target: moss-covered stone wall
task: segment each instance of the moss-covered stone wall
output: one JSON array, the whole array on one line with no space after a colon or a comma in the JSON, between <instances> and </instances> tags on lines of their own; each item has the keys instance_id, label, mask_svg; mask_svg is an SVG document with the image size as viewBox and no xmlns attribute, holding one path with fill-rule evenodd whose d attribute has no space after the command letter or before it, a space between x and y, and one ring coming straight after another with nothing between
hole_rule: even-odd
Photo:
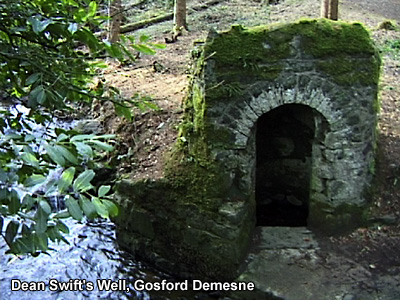
<instances>
[{"instance_id":1,"label":"moss-covered stone wall","mask_svg":"<svg viewBox=\"0 0 400 300\"><path fill-rule=\"evenodd\" d=\"M314 111L315 136L312 151L308 224L310 228L329 234L361 223L366 202L364 192L372 177L371 171L374 161L375 133L379 104L377 95L381 60L363 25L323 20L302 20L293 24L281 24L248 28L234 25L230 31L219 33L211 32L205 42L194 50L190 87L184 105L184 115L176 146L166 161L165 176L162 180L141 182L121 181L117 188L119 201L123 212L118 220L120 242L140 255L171 271L171 264L175 272L183 276L191 275L219 279L233 279L246 254L255 224L255 170L256 166L255 125L260 117L278 107L289 104L307 105Z\"/></svg>"}]
</instances>

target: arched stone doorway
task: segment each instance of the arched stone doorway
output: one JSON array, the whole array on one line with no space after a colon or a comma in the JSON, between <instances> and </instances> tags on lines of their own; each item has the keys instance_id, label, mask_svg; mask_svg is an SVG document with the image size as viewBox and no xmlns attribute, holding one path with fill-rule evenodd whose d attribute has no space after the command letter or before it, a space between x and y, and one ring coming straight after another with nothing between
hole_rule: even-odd
<instances>
[{"instance_id":1,"label":"arched stone doorway","mask_svg":"<svg viewBox=\"0 0 400 300\"><path fill-rule=\"evenodd\" d=\"M322 142L318 137L324 136L315 130L322 131L321 126L316 126L316 122L320 120L322 116L309 106L298 104L287 104L278 107L264 114L256 122L256 177L255 181L257 226L306 226L307 222L310 193L310 184L312 173L313 149Z\"/></svg>"}]
</instances>

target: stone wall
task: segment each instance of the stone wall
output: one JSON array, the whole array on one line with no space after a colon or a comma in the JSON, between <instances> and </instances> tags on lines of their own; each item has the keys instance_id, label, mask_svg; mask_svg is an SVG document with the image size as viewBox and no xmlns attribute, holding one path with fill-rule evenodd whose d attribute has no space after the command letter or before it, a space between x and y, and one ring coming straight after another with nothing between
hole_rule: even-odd
<instances>
[{"instance_id":1,"label":"stone wall","mask_svg":"<svg viewBox=\"0 0 400 300\"><path fill-rule=\"evenodd\" d=\"M313 131L311 150L307 225L310 229L330 234L362 224L366 201L364 194L370 183L374 164L375 132L379 105L377 95L380 70L380 57L363 25L321 20L303 20L298 23L256 27L247 29L235 25L229 32L210 32L206 42L193 50L192 77L188 95L184 104L184 117L175 149L166 163L165 178L157 181L135 182L121 181L117 189L122 212L118 221L120 243L162 267L171 268L181 275L196 274L203 277L223 279L233 278L246 253L256 223L256 124L261 117L277 108L292 105L308 107L312 118L303 122L312 123Z\"/></svg>"}]
</instances>

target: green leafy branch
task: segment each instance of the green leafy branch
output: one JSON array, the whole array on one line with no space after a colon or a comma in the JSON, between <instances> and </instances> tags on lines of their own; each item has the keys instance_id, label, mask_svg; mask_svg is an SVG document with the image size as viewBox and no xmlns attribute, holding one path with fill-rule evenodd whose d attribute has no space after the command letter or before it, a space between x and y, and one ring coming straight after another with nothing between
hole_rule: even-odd
<instances>
[{"instance_id":1,"label":"green leafy branch","mask_svg":"<svg viewBox=\"0 0 400 300\"><path fill-rule=\"evenodd\" d=\"M9 252L16 254L25 253L37 254L48 250L48 239L55 241L66 241L62 234L68 233L68 229L60 219L71 217L80 221L85 217L91 219L99 216L105 218L116 216L119 208L112 202L112 198L109 194L112 186L102 185L96 189L91 182L95 179L95 172L89 168L95 157L105 152L109 152L113 150L112 142L115 135L104 135L98 136L77 134L72 131L59 130L56 140L48 140L25 133L14 133L12 138L8 135L2 135L0 141L0 160L5 163L0 171L0 214L0 231L3 230L4 217L13 218L6 227L3 237L10 248ZM49 203L52 197L63 197L67 208L59 212L53 212ZM23 218L23 222L18 222L14 218Z\"/></svg>"},{"instance_id":2,"label":"green leafy branch","mask_svg":"<svg viewBox=\"0 0 400 300\"><path fill-rule=\"evenodd\" d=\"M55 110L72 110L75 103L91 102L96 99L103 101L112 101L118 114L128 119L132 117L131 108L155 107L151 99L137 95L125 100L117 89L102 85L92 88L94 78L105 65L102 60L106 55L122 61L135 59L134 51L152 55L164 46L150 42L150 37L142 36L138 39L121 36L121 42L112 43L97 38L92 29L100 27L105 18L97 13L97 1L83 0L1 0L0 5L0 97L3 102L9 102L11 107L16 103L21 103L30 108L29 114L13 114L6 110L0 111L0 234L9 246L9 252L16 254L29 253L36 255L49 249L48 241L67 241L64 236L70 231L62 219L71 217L81 221L84 217L91 219L98 216L106 218L115 216L119 209L112 201L111 185L96 185L96 163L112 151L115 137L111 135L93 136L60 129L51 130L49 125ZM67 207L61 211L54 211L51 206L52 199L63 198ZM32 127L44 124L45 132L40 135L34 133Z\"/></svg>"}]
</instances>

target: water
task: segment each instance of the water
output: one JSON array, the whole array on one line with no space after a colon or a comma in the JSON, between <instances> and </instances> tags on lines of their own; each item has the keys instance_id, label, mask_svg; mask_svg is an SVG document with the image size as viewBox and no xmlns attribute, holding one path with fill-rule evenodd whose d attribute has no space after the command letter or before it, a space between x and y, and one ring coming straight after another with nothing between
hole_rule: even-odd
<instances>
[{"instance_id":1,"label":"water","mask_svg":"<svg viewBox=\"0 0 400 300\"><path fill-rule=\"evenodd\" d=\"M138 280L145 282L160 282L164 279L168 282L180 282L179 280L157 270L140 261L136 260L130 254L119 247L116 239L115 226L112 222L102 219L92 222L79 222L68 218L65 222L70 229L70 234L65 236L69 243L49 243L52 250L48 251L48 255L44 254L34 257L28 255L17 257L6 253L7 246L4 240L0 237L0 294L2 300L31 300L38 299L42 300L99 299L135 299L182 300L197 299L201 300L214 299L225 299L218 293L207 293L200 291L156 291L135 291L134 282ZM83 291L60 291L56 292L49 289L53 286L49 285L51 279L55 279L59 282L67 282L74 280L92 282L94 289L88 292L83 285ZM11 282L14 278L24 282L45 282L45 291L11 291ZM102 291L97 288L97 282L100 278L113 281L124 280L129 291L122 290L112 291Z\"/></svg>"},{"instance_id":2,"label":"water","mask_svg":"<svg viewBox=\"0 0 400 300\"><path fill-rule=\"evenodd\" d=\"M49 243L52 250L37 257L25 256L16 257L5 253L8 248L3 238L0 236L0 288L1 300L12 299L100 299L151 299L147 292L136 292L130 283L137 279L154 280L158 277L149 278L151 273L145 265L132 259L129 254L121 250L116 242L115 225L109 221L103 219L92 222L80 222L70 219L65 221L70 230L70 234L65 236L69 243ZM46 135L54 136L54 127L71 128L73 122L64 122L54 119L49 123L42 125L32 122L26 117L31 110L19 104L0 103L0 110L6 110L15 118L18 114L24 122L24 129L37 137ZM94 291L87 291L86 284L81 292L77 286L73 291L51 291L50 279L55 279L59 282L68 282L73 279L87 283L93 282ZM115 281L122 279L127 281L126 291L99 291L96 284L98 279L109 279ZM18 280L22 282L44 282L46 291L11 291L11 280ZM53 202L53 196L50 200L54 211L62 209L63 199L57 199ZM22 198L26 192L18 186L14 186ZM56 170L48 176L56 176L60 170ZM6 218L5 223L9 222L12 218ZM2 235L6 235L3 230Z\"/></svg>"},{"instance_id":3,"label":"water","mask_svg":"<svg viewBox=\"0 0 400 300\"><path fill-rule=\"evenodd\" d=\"M2 271L0 277L1 300L12 299L22 300L27 299L144 299L151 299L147 292L137 292L133 287L133 282L138 279L149 281L159 280L163 274L156 273L143 263L137 262L127 253L119 248L116 241L114 224L106 220L101 220L89 223L83 223L73 220L66 220L66 224L70 229L70 235L66 235L69 245L62 243L52 243L51 246L54 250L36 257L24 256L17 258L12 255L5 254L7 247L2 238L0 242L0 267ZM48 283L52 279L56 279L60 282L67 282L71 279L79 279L94 283L94 291L72 291L52 292ZM46 291L11 291L11 279L29 282L34 281L43 281L46 285ZM101 291L95 287L97 279L110 279L114 281L121 279L126 280L128 291Z\"/></svg>"}]
</instances>

